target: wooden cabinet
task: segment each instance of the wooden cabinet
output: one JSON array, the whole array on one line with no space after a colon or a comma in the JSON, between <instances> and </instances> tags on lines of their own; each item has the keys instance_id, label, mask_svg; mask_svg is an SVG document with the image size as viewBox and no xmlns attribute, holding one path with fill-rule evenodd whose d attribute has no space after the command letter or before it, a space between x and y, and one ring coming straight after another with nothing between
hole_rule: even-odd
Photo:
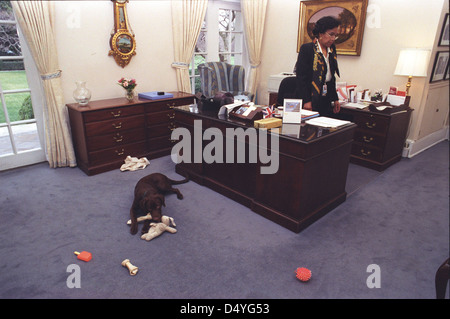
<instances>
[{"instance_id":1,"label":"wooden cabinet","mask_svg":"<svg viewBox=\"0 0 450 319\"><path fill-rule=\"evenodd\" d=\"M194 103L193 95L180 92L173 92L174 98L155 100L136 99L136 101L128 102L125 98L121 98L92 101L86 106L80 106L76 103L67 105L69 113L70 122L78 166L88 175L96 174L114 169L119 169L124 162L126 156L154 158L170 154L172 144L170 138L171 132L175 127L173 107Z\"/></svg>"},{"instance_id":2,"label":"wooden cabinet","mask_svg":"<svg viewBox=\"0 0 450 319\"><path fill-rule=\"evenodd\" d=\"M376 112L365 109L358 109L350 108L343 106L341 112L353 116L353 121L357 126L352 147L351 158L351 162L374 169L381 171L395 163L400 161L409 125L412 109L399 107L399 110L394 110L390 113Z\"/></svg>"}]
</instances>

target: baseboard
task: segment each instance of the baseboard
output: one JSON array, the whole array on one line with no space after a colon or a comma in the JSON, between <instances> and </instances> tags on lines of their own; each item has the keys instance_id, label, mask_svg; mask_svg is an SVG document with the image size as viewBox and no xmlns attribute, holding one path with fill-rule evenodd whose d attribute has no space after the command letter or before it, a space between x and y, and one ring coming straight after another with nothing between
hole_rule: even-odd
<instances>
[{"instance_id":1,"label":"baseboard","mask_svg":"<svg viewBox=\"0 0 450 319\"><path fill-rule=\"evenodd\" d=\"M449 127L447 126L438 131L434 132L423 138L418 140L411 140L407 139L403 151L402 156L405 157L411 158L416 155L427 149L444 140L449 140Z\"/></svg>"}]
</instances>

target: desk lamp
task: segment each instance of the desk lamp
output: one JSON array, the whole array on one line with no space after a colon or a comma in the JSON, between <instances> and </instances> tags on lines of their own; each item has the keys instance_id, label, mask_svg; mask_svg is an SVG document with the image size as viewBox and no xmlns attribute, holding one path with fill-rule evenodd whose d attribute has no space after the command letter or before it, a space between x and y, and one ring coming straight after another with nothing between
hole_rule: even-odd
<instances>
[{"instance_id":1,"label":"desk lamp","mask_svg":"<svg viewBox=\"0 0 450 319\"><path fill-rule=\"evenodd\" d=\"M427 69L429 61L430 54L430 50L422 49L409 48L407 49L402 49L400 52L397 64L394 75L404 76L408 76L408 81L406 85L406 95L409 96L409 91L411 84L412 77L423 77L427 76Z\"/></svg>"}]
</instances>

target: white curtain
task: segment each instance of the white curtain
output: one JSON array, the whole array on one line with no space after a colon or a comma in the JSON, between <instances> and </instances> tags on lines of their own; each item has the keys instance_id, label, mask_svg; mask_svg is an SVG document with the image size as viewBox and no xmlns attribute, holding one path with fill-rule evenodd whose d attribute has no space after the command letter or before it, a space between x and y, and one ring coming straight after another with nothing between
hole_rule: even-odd
<instances>
[{"instance_id":1,"label":"white curtain","mask_svg":"<svg viewBox=\"0 0 450 319\"><path fill-rule=\"evenodd\" d=\"M44 105L46 145L46 153L49 164L51 168L71 166L72 167L76 166L76 160L68 123L68 119L67 110L64 101L62 92L59 66L53 30L53 4L49 1L11 1L15 14L17 20L26 39L42 79L46 102L46 108Z\"/></svg>"},{"instance_id":2,"label":"white curtain","mask_svg":"<svg viewBox=\"0 0 450 319\"><path fill-rule=\"evenodd\" d=\"M191 86L189 76L189 64L192 58L197 40L205 15L208 3L208 0L172 0L172 18L174 45L174 54L175 62L173 62L172 67L176 69L178 90L184 92L191 93Z\"/></svg>"},{"instance_id":3,"label":"white curtain","mask_svg":"<svg viewBox=\"0 0 450 319\"><path fill-rule=\"evenodd\" d=\"M261 62L261 50L267 6L267 0L241 0L241 7L244 19L245 32L246 36L246 40L251 68L248 77L248 86L247 91L256 96L258 76L258 68Z\"/></svg>"}]
</instances>

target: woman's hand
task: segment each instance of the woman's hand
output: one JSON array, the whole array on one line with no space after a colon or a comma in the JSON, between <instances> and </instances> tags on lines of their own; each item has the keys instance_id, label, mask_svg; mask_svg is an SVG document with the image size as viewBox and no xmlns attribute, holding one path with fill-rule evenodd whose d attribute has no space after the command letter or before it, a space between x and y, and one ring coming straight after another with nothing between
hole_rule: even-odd
<instances>
[{"instance_id":1,"label":"woman's hand","mask_svg":"<svg viewBox=\"0 0 450 319\"><path fill-rule=\"evenodd\" d=\"M340 109L340 105L339 100L335 100L337 101L334 101L334 105L333 110L334 113L339 113Z\"/></svg>"},{"instance_id":2,"label":"woman's hand","mask_svg":"<svg viewBox=\"0 0 450 319\"><path fill-rule=\"evenodd\" d=\"M305 103L303 107L303 109L310 110L312 111L312 103L311 101L306 103Z\"/></svg>"}]
</instances>

